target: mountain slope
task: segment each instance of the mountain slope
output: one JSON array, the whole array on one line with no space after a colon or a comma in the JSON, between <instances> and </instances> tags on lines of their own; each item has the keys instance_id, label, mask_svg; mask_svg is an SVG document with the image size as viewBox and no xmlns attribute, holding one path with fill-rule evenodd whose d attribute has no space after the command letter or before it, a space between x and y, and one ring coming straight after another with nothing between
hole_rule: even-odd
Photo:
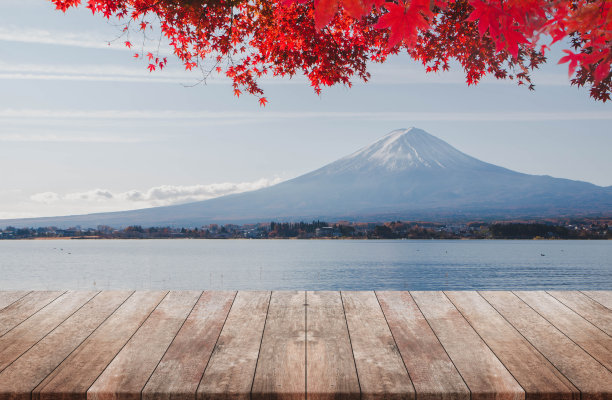
<instances>
[{"instance_id":1,"label":"mountain slope","mask_svg":"<svg viewBox=\"0 0 612 400\"><path fill-rule=\"evenodd\" d=\"M259 222L269 220L301 220L320 218L330 221L343 219L362 220L385 219L446 219L462 217L469 218L578 215L612 213L612 187L601 187L585 182L519 173L478 160L459 151L443 141L419 129L395 130L376 142L317 170L264 189L194 203L121 212L9 221L0 221L0 225L33 226L73 226L94 227L99 224L122 226L137 224L148 226L172 225L177 226L197 226L210 223L230 223Z\"/></svg>"}]
</instances>

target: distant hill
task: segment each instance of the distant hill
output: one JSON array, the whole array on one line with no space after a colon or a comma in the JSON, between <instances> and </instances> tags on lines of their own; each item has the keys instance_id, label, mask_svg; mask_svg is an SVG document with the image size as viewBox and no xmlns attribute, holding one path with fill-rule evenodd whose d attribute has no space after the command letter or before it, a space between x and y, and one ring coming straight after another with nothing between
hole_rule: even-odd
<instances>
[{"instance_id":1,"label":"distant hill","mask_svg":"<svg viewBox=\"0 0 612 400\"><path fill-rule=\"evenodd\" d=\"M85 228L106 225L121 227L136 224L146 226L181 226L190 227L213 223L243 223L276 220L288 221L322 219L327 221L344 220L361 220L365 221L405 219L449 220L481 218L557 217L561 216L612 215L612 187L601 187L586 182L520 173L481 161L463 153L441 140L417 128L393 131L367 147L312 172L267 188L193 203L129 211L57 217L11 220L0 220L0 226L50 226L65 227L79 225Z\"/></svg>"}]
</instances>

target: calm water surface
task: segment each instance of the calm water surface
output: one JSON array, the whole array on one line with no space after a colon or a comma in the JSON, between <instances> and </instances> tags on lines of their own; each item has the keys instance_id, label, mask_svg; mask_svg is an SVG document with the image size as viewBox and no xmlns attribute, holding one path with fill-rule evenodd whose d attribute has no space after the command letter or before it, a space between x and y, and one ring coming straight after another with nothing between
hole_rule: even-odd
<instances>
[{"instance_id":1,"label":"calm water surface","mask_svg":"<svg viewBox=\"0 0 612 400\"><path fill-rule=\"evenodd\" d=\"M0 290L15 289L244 289L371 290L502 289L612 289L612 241L466 241L416 240L386 241L326 240L55 240L51 241L0 241Z\"/></svg>"}]
</instances>

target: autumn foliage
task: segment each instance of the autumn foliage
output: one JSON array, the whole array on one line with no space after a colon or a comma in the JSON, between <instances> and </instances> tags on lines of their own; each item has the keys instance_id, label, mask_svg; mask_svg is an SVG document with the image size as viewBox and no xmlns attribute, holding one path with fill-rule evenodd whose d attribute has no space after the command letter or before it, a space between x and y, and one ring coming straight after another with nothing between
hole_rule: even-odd
<instances>
[{"instance_id":1,"label":"autumn foliage","mask_svg":"<svg viewBox=\"0 0 612 400\"><path fill-rule=\"evenodd\" d=\"M118 18L124 21L125 45L132 48L131 36L138 30L146 38L154 26L160 26L174 53L187 69L201 68L205 77L216 70L232 79L235 94L239 95L244 91L259 96L262 106L267 102L257 80L264 75L293 76L303 72L318 94L322 87L340 83L350 86L353 78L369 80L367 67L370 62L384 62L389 55L404 51L425 66L428 72L447 70L454 59L464 68L467 84L475 84L488 74L500 79L512 79L533 89L529 72L545 61L551 43L560 42L568 47L558 63L567 63L572 85L589 86L591 98L603 101L609 100L612 86L612 1L607 0L87 0L86 8L107 18ZM151 52L137 52L134 57L146 59L149 71L165 68L168 59ZM82 0L50 0L62 11L80 5Z\"/></svg>"}]
</instances>

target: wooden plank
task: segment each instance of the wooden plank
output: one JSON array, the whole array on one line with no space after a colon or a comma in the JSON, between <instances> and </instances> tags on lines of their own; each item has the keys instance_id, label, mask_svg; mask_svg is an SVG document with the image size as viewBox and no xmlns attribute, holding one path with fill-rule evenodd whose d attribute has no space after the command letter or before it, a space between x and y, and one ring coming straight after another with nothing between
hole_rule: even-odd
<instances>
[{"instance_id":1,"label":"wooden plank","mask_svg":"<svg viewBox=\"0 0 612 400\"><path fill-rule=\"evenodd\" d=\"M579 399L580 395L578 390L537 350L481 296L477 292L469 291L446 292L447 296L464 317L524 389L528 400L564 400Z\"/></svg>"},{"instance_id":2,"label":"wooden plank","mask_svg":"<svg viewBox=\"0 0 612 400\"><path fill-rule=\"evenodd\" d=\"M108 366L87 392L87 400L140 400L140 393L170 345L200 296L202 292L190 291L171 291L162 301Z\"/></svg>"},{"instance_id":3,"label":"wooden plank","mask_svg":"<svg viewBox=\"0 0 612 400\"><path fill-rule=\"evenodd\" d=\"M516 295L524 301L536 311L581 347L594 358L603 364L608 370L612 371L612 338L595 326L570 309L548 294L541 291L516 291Z\"/></svg>"},{"instance_id":4,"label":"wooden plank","mask_svg":"<svg viewBox=\"0 0 612 400\"><path fill-rule=\"evenodd\" d=\"M247 292L239 291L235 299L214 349L209 362L197 391L197 400L250 400L250 393L256 368L258 356L270 299L270 292Z\"/></svg>"},{"instance_id":5,"label":"wooden plank","mask_svg":"<svg viewBox=\"0 0 612 400\"><path fill-rule=\"evenodd\" d=\"M612 311L606 307L582 293L578 291L549 291L548 293L566 306L603 331L612 336Z\"/></svg>"},{"instance_id":6,"label":"wooden plank","mask_svg":"<svg viewBox=\"0 0 612 400\"><path fill-rule=\"evenodd\" d=\"M485 291L480 294L564 375L580 390L582 399L612 399L612 373L605 368L559 330L511 292Z\"/></svg>"},{"instance_id":7,"label":"wooden plank","mask_svg":"<svg viewBox=\"0 0 612 400\"><path fill-rule=\"evenodd\" d=\"M359 380L362 393L362 399L367 400L392 399L415 399L414 389L385 318L374 292L341 292Z\"/></svg>"},{"instance_id":8,"label":"wooden plank","mask_svg":"<svg viewBox=\"0 0 612 400\"><path fill-rule=\"evenodd\" d=\"M48 375L109 316L124 302L131 293L126 291L104 291L95 297L14 362L0 374L0 400L29 400L31 391Z\"/></svg>"},{"instance_id":9,"label":"wooden plank","mask_svg":"<svg viewBox=\"0 0 612 400\"><path fill-rule=\"evenodd\" d=\"M35 314L20 324L0 338L0 372L4 369L59 325L71 315L97 294L97 292L90 291L86 292L68 292L59 297Z\"/></svg>"},{"instance_id":10,"label":"wooden plank","mask_svg":"<svg viewBox=\"0 0 612 400\"><path fill-rule=\"evenodd\" d=\"M252 400L282 399L287 400L305 400L306 358L305 337L306 333L305 320L306 316L305 291L284 291L272 293L253 384L251 395Z\"/></svg>"},{"instance_id":11,"label":"wooden plank","mask_svg":"<svg viewBox=\"0 0 612 400\"><path fill-rule=\"evenodd\" d=\"M195 399L196 391L202 377L237 292L204 292L198 301L182 327L178 333L143 390L142 395L142 400L182 400Z\"/></svg>"},{"instance_id":12,"label":"wooden plank","mask_svg":"<svg viewBox=\"0 0 612 400\"><path fill-rule=\"evenodd\" d=\"M331 292L306 292L306 299L306 352L307 356L306 371L306 390L308 399L317 400L360 400L360 389L358 380L341 297L339 292Z\"/></svg>"},{"instance_id":13,"label":"wooden plank","mask_svg":"<svg viewBox=\"0 0 612 400\"><path fill-rule=\"evenodd\" d=\"M60 296L65 292L62 291L34 291L6 307L0 310L0 336L2 336L16 326L21 323Z\"/></svg>"},{"instance_id":14,"label":"wooden plank","mask_svg":"<svg viewBox=\"0 0 612 400\"><path fill-rule=\"evenodd\" d=\"M32 400L86 400L86 392L131 337L165 296L168 292L136 292L128 299L90 336L78 347L46 378L32 392Z\"/></svg>"},{"instance_id":15,"label":"wooden plank","mask_svg":"<svg viewBox=\"0 0 612 400\"><path fill-rule=\"evenodd\" d=\"M459 312L442 292L411 292L412 296L471 391L472 399L516 400L525 398L525 392L495 355L483 341Z\"/></svg>"},{"instance_id":16,"label":"wooden plank","mask_svg":"<svg viewBox=\"0 0 612 400\"><path fill-rule=\"evenodd\" d=\"M596 301L607 308L612 310L612 290L608 291L583 291L584 294Z\"/></svg>"},{"instance_id":17,"label":"wooden plank","mask_svg":"<svg viewBox=\"0 0 612 400\"><path fill-rule=\"evenodd\" d=\"M470 392L462 378L417 306L409 292L389 291L381 291L376 293L378 299L415 389L417 398L423 400L470 400Z\"/></svg>"},{"instance_id":18,"label":"wooden plank","mask_svg":"<svg viewBox=\"0 0 612 400\"><path fill-rule=\"evenodd\" d=\"M0 310L5 308L20 299L25 296L31 292L25 291L0 291Z\"/></svg>"}]
</instances>

